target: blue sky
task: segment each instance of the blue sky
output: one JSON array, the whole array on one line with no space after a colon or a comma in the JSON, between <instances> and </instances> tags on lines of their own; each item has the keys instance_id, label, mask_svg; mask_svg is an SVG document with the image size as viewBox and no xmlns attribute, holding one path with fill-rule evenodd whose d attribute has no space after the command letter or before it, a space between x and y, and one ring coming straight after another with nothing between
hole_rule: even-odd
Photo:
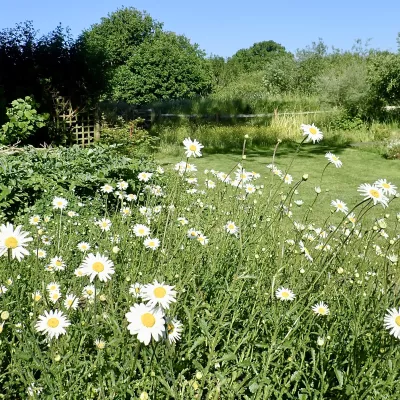
<instances>
[{"instance_id":1,"label":"blue sky","mask_svg":"<svg viewBox=\"0 0 400 400\"><path fill-rule=\"evenodd\" d=\"M60 22L65 26L69 26L75 36L107 14L124 5L147 11L152 17L163 23L166 30L184 34L208 53L227 57L233 55L238 49L246 48L259 41L266 40L275 40L291 51L307 46L321 37L327 45L349 50L357 38L364 40L371 38L371 47L396 51L397 47L396 40L397 34L400 30L400 0L387 0L383 2L375 0L253 0L244 1L212 0L191 1L183 0L154 0L150 1L134 0L70 0L66 1L44 0L19 0L13 1L3 0L0 15L0 28L12 27L18 22L33 20L35 27L43 33L50 31Z\"/></svg>"}]
</instances>

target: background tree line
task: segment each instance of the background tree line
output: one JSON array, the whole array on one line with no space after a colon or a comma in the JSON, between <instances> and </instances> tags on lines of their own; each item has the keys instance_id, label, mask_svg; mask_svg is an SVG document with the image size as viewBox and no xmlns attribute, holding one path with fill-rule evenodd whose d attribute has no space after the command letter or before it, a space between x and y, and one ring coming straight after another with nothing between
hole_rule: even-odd
<instances>
[{"instance_id":1,"label":"background tree line","mask_svg":"<svg viewBox=\"0 0 400 400\"><path fill-rule=\"evenodd\" d=\"M396 105L400 103L400 54L370 49L358 40L351 51L331 50L320 40L310 46L295 53L288 52L282 45L271 40L256 43L248 49L241 49L228 59L217 56L206 57L205 52L187 38L164 30L163 25L144 12L131 8L122 8L112 13L83 32L75 40L68 30L59 25L50 33L40 36L31 22L19 24L13 28L0 30L0 126L7 122L7 108L13 100L32 96L39 111L54 116L54 104L56 96L69 96L76 107L106 100L144 106L158 101L167 102L179 99L192 99L211 95L238 102L247 97L263 96L272 98L279 95L316 96L327 106L342 107L348 115L365 119L382 117L382 110L385 105ZM48 130L43 133L44 137L51 135Z\"/></svg>"}]
</instances>

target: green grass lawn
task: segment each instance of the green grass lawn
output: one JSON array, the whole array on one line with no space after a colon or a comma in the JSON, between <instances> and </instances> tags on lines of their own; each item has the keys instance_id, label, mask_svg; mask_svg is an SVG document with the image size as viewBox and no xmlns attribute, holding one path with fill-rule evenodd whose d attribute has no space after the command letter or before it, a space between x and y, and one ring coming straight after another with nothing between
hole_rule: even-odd
<instances>
[{"instance_id":1,"label":"green grass lawn","mask_svg":"<svg viewBox=\"0 0 400 400\"><path fill-rule=\"evenodd\" d=\"M363 183L372 183L381 178L385 178L400 188L400 162L395 160L385 160L380 154L349 147L335 147L322 144L303 144L296 156L297 144L284 143L280 145L276 153L275 163L281 170L285 170L294 158L293 162L288 173L293 176L293 182L300 180L303 174L309 174L309 179L301 185L297 198L304 200L305 205L310 204L315 196L314 187L320 185L321 173L327 163L325 156L326 152L330 151L337 155L343 163L342 168L335 168L332 164L326 169L321 186L322 192L319 200L315 207L315 215L324 215L329 212L331 200L339 199L345 202L350 208L362 199L357 191L358 186ZM246 151L246 159L241 161L241 151L221 153L215 153L211 150L203 149L203 157L191 160L197 167L199 171L206 169L228 172L240 161L246 170L253 170L261 174L263 184L267 185L270 181L271 174L265 166L272 163L272 159L274 147L270 147L253 148ZM160 152L155 155L156 161L167 167L183 159L182 157ZM389 207L389 213L400 212L400 201L395 200ZM376 211L377 215L382 215L382 209L379 205ZM183 146L180 152L184 158Z\"/></svg>"}]
</instances>

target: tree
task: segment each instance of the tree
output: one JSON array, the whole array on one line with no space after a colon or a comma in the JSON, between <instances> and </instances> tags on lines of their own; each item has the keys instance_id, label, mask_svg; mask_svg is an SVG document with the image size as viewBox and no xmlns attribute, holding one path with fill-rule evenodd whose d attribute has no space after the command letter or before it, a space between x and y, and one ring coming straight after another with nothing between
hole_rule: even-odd
<instances>
[{"instance_id":1,"label":"tree","mask_svg":"<svg viewBox=\"0 0 400 400\"><path fill-rule=\"evenodd\" d=\"M237 51L227 62L232 65L233 69L239 70L239 73L260 70L264 68L266 64L272 60L277 56L283 55L287 53L284 47L274 41L271 40L254 43L250 48Z\"/></svg>"},{"instance_id":2,"label":"tree","mask_svg":"<svg viewBox=\"0 0 400 400\"><path fill-rule=\"evenodd\" d=\"M126 63L117 68L111 80L113 100L121 100L133 104L145 104L156 100L167 99L188 98L198 95L210 93L211 87L211 74L203 53L196 45L192 45L186 37L170 32L158 32L144 41Z\"/></svg>"},{"instance_id":3,"label":"tree","mask_svg":"<svg viewBox=\"0 0 400 400\"><path fill-rule=\"evenodd\" d=\"M95 49L102 49L108 65L115 68L126 63L135 53L137 48L148 38L154 36L155 33L162 30L162 24L153 19L145 12L141 12L132 7L117 9L114 13L109 13L107 17L103 17L100 23L92 25L91 28L82 33L80 40L84 42L88 48Z\"/></svg>"}]
</instances>

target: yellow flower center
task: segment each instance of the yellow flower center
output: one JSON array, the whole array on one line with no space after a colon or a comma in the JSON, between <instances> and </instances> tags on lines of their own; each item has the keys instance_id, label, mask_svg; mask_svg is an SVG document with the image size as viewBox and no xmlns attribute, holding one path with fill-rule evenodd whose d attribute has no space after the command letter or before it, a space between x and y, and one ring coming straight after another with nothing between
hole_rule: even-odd
<instances>
[{"instance_id":1,"label":"yellow flower center","mask_svg":"<svg viewBox=\"0 0 400 400\"><path fill-rule=\"evenodd\" d=\"M93 263L92 268L95 272L99 273L104 271L104 264L98 261L97 261Z\"/></svg>"},{"instance_id":2,"label":"yellow flower center","mask_svg":"<svg viewBox=\"0 0 400 400\"><path fill-rule=\"evenodd\" d=\"M228 227L228 229L232 230L236 229L235 228L233 224L229 224Z\"/></svg>"},{"instance_id":3,"label":"yellow flower center","mask_svg":"<svg viewBox=\"0 0 400 400\"><path fill-rule=\"evenodd\" d=\"M332 159L333 161L337 161L338 159L336 156L332 156Z\"/></svg>"},{"instance_id":4,"label":"yellow flower center","mask_svg":"<svg viewBox=\"0 0 400 400\"><path fill-rule=\"evenodd\" d=\"M390 187L391 186L387 183L383 183L382 185L385 189L389 189Z\"/></svg>"},{"instance_id":5,"label":"yellow flower center","mask_svg":"<svg viewBox=\"0 0 400 400\"><path fill-rule=\"evenodd\" d=\"M57 267L61 267L62 266L62 262L59 260L58 259L55 263L55 264Z\"/></svg>"},{"instance_id":6,"label":"yellow flower center","mask_svg":"<svg viewBox=\"0 0 400 400\"><path fill-rule=\"evenodd\" d=\"M400 326L400 316L397 316L395 319L395 321L396 325Z\"/></svg>"},{"instance_id":7,"label":"yellow flower center","mask_svg":"<svg viewBox=\"0 0 400 400\"><path fill-rule=\"evenodd\" d=\"M317 129L314 127L310 127L309 129L309 133L313 135L317 134Z\"/></svg>"},{"instance_id":8,"label":"yellow flower center","mask_svg":"<svg viewBox=\"0 0 400 400\"><path fill-rule=\"evenodd\" d=\"M68 299L67 301L67 305L70 307L72 305L73 301L72 299Z\"/></svg>"},{"instance_id":9,"label":"yellow flower center","mask_svg":"<svg viewBox=\"0 0 400 400\"><path fill-rule=\"evenodd\" d=\"M318 313L323 315L324 313L325 315L326 311L324 307L319 307L318 309Z\"/></svg>"},{"instance_id":10,"label":"yellow flower center","mask_svg":"<svg viewBox=\"0 0 400 400\"><path fill-rule=\"evenodd\" d=\"M108 225L108 223L106 222L102 222L102 227L107 227Z\"/></svg>"},{"instance_id":11,"label":"yellow flower center","mask_svg":"<svg viewBox=\"0 0 400 400\"><path fill-rule=\"evenodd\" d=\"M47 323L48 327L53 328L57 328L59 324L59 320L56 318L50 318Z\"/></svg>"},{"instance_id":12,"label":"yellow flower center","mask_svg":"<svg viewBox=\"0 0 400 400\"><path fill-rule=\"evenodd\" d=\"M138 231L139 234L142 235L145 233L144 229L143 228L139 228Z\"/></svg>"},{"instance_id":13,"label":"yellow flower center","mask_svg":"<svg viewBox=\"0 0 400 400\"><path fill-rule=\"evenodd\" d=\"M89 289L88 288L87 293L88 295L92 295L94 293L93 290Z\"/></svg>"},{"instance_id":14,"label":"yellow flower center","mask_svg":"<svg viewBox=\"0 0 400 400\"><path fill-rule=\"evenodd\" d=\"M158 288L155 288L153 292L154 294L157 298L161 298L165 297L166 293L167 293L165 289L166 288L160 287L156 287Z\"/></svg>"},{"instance_id":15,"label":"yellow flower center","mask_svg":"<svg viewBox=\"0 0 400 400\"><path fill-rule=\"evenodd\" d=\"M370 189L369 193L372 197L376 198L380 198L380 194L378 190L372 189Z\"/></svg>"},{"instance_id":16,"label":"yellow flower center","mask_svg":"<svg viewBox=\"0 0 400 400\"><path fill-rule=\"evenodd\" d=\"M34 297L34 301L38 302L38 300L39 302L42 296L38 294L37 293Z\"/></svg>"},{"instance_id":17,"label":"yellow flower center","mask_svg":"<svg viewBox=\"0 0 400 400\"><path fill-rule=\"evenodd\" d=\"M61 207L63 204L63 202L62 201L58 201L57 204L57 206Z\"/></svg>"},{"instance_id":18,"label":"yellow flower center","mask_svg":"<svg viewBox=\"0 0 400 400\"><path fill-rule=\"evenodd\" d=\"M289 297L289 293L287 291L283 291L285 292L282 292L282 297L284 298L288 298Z\"/></svg>"},{"instance_id":19,"label":"yellow flower center","mask_svg":"<svg viewBox=\"0 0 400 400\"><path fill-rule=\"evenodd\" d=\"M337 206L337 208L343 208L343 205L340 203L338 203Z\"/></svg>"},{"instance_id":20,"label":"yellow flower center","mask_svg":"<svg viewBox=\"0 0 400 400\"><path fill-rule=\"evenodd\" d=\"M150 241L148 244L149 247L155 247L155 242L154 241Z\"/></svg>"},{"instance_id":21,"label":"yellow flower center","mask_svg":"<svg viewBox=\"0 0 400 400\"><path fill-rule=\"evenodd\" d=\"M175 328L173 324L171 323L170 322L167 326L167 331L169 335L173 333L174 332L174 328Z\"/></svg>"},{"instance_id":22,"label":"yellow flower center","mask_svg":"<svg viewBox=\"0 0 400 400\"><path fill-rule=\"evenodd\" d=\"M144 313L141 317L141 321L142 323L145 327L150 328L154 326L156 321L154 315L150 313Z\"/></svg>"},{"instance_id":23,"label":"yellow flower center","mask_svg":"<svg viewBox=\"0 0 400 400\"><path fill-rule=\"evenodd\" d=\"M195 144L191 144L189 147L189 150L192 151L196 151L197 148Z\"/></svg>"},{"instance_id":24,"label":"yellow flower center","mask_svg":"<svg viewBox=\"0 0 400 400\"><path fill-rule=\"evenodd\" d=\"M5 246L10 249L15 249L18 245L18 241L15 237L9 236L5 241Z\"/></svg>"}]
</instances>

